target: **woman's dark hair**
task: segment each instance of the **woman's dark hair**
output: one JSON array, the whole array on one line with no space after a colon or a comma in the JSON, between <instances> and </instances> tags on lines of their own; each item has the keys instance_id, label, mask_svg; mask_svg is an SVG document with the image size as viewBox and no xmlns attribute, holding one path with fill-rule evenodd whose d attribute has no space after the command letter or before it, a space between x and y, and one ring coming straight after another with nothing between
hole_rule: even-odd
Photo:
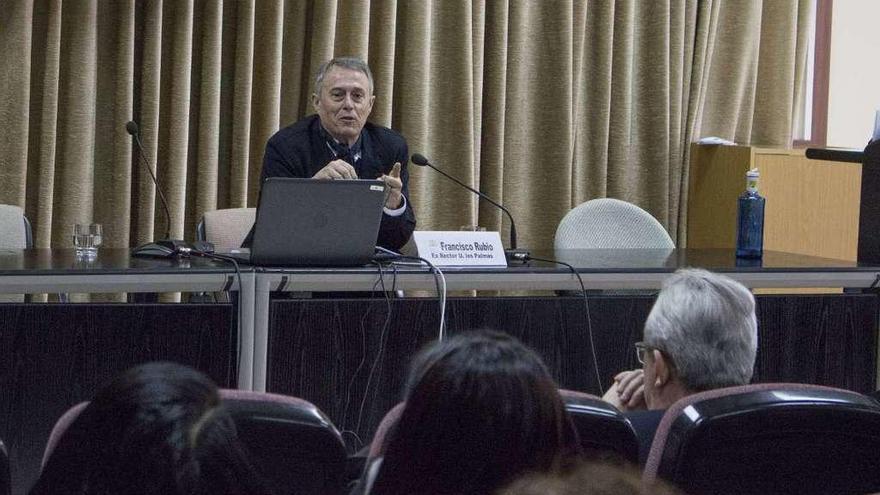
<instances>
[{"instance_id":1,"label":"woman's dark hair","mask_svg":"<svg viewBox=\"0 0 880 495\"><path fill-rule=\"evenodd\" d=\"M239 441L233 420L221 404L216 385L203 374L182 365L171 363L149 363L132 368L102 388L60 438L30 494L263 494L269 492L256 473Z\"/></svg>"},{"instance_id":2,"label":"woman's dark hair","mask_svg":"<svg viewBox=\"0 0 880 495\"><path fill-rule=\"evenodd\" d=\"M406 405L395 428L391 431L380 469L370 493L379 495L408 494L490 494L525 472L548 472L573 459L579 452L580 447L555 383L540 358L513 337L495 332L482 331L462 334L429 346L414 359L405 393Z\"/></svg>"}]
</instances>

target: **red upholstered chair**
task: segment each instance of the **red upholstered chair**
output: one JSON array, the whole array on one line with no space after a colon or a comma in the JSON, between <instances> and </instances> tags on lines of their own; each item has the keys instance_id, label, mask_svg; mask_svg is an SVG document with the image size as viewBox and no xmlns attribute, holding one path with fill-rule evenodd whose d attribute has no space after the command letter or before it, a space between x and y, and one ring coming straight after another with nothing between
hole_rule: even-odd
<instances>
[{"instance_id":1,"label":"red upholstered chair","mask_svg":"<svg viewBox=\"0 0 880 495\"><path fill-rule=\"evenodd\" d=\"M579 435L580 443L587 452L603 458L621 458L633 463L638 462L638 440L631 424L616 408L593 395L575 391L560 389L559 391ZM374 459L382 455L389 431L395 425L403 411L405 403L399 403L386 414L377 428L370 446L367 465Z\"/></svg>"},{"instance_id":2,"label":"red upholstered chair","mask_svg":"<svg viewBox=\"0 0 880 495\"><path fill-rule=\"evenodd\" d=\"M665 414L658 428L644 471L645 482L650 482L659 477L673 483L691 495L709 494L864 493L880 491L880 408L872 398L850 391L804 384L758 384L708 391L687 397L673 404Z\"/></svg>"},{"instance_id":3,"label":"red upholstered chair","mask_svg":"<svg viewBox=\"0 0 880 495\"><path fill-rule=\"evenodd\" d=\"M373 436L370 446L367 461L367 466L374 459L383 455L389 432L398 421L406 404L402 402L394 406L383 418Z\"/></svg>"},{"instance_id":4,"label":"red upholstered chair","mask_svg":"<svg viewBox=\"0 0 880 495\"><path fill-rule=\"evenodd\" d=\"M318 408L309 402L298 398L274 394L236 390L221 390L220 394L227 409L235 422L239 437L250 453L255 466L278 494L345 494L344 473L347 455L341 436L336 428ZM50 436L43 458L44 465L63 434L89 403L85 402L72 407L57 422Z\"/></svg>"}]
</instances>

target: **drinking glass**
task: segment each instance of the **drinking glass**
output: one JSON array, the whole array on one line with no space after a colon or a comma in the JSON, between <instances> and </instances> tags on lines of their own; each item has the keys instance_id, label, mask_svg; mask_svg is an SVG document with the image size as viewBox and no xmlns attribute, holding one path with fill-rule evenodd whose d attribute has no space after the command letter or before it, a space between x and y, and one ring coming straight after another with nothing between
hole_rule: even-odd
<instances>
[{"instance_id":1,"label":"drinking glass","mask_svg":"<svg viewBox=\"0 0 880 495\"><path fill-rule=\"evenodd\" d=\"M73 235L73 242L77 258L94 259L97 255L98 248L102 243L102 225L97 223L87 224L78 224L74 224Z\"/></svg>"}]
</instances>

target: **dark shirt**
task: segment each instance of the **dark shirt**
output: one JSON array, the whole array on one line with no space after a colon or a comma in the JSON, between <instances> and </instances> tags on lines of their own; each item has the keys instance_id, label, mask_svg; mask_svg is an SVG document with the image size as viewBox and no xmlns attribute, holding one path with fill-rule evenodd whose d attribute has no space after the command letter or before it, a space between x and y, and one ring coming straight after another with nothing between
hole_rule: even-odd
<instances>
[{"instance_id":1,"label":"dark shirt","mask_svg":"<svg viewBox=\"0 0 880 495\"><path fill-rule=\"evenodd\" d=\"M408 192L408 149L405 139L395 131L367 122L357 143L349 151L328 139L328 134L323 130L318 115L312 115L280 130L270 138L266 146L260 183L268 177L287 177L310 178L339 155L354 167L359 178L374 179L389 173L396 162L401 163L402 194L406 199L406 210L401 216L391 216L383 213L377 244L385 248L397 250L407 242L415 228L416 222Z\"/></svg>"},{"instance_id":2,"label":"dark shirt","mask_svg":"<svg viewBox=\"0 0 880 495\"><path fill-rule=\"evenodd\" d=\"M625 412L624 414L631 422L636 432L639 442L639 465L644 466L650 451L652 443L661 420L666 410L645 410L643 411L635 411Z\"/></svg>"}]
</instances>

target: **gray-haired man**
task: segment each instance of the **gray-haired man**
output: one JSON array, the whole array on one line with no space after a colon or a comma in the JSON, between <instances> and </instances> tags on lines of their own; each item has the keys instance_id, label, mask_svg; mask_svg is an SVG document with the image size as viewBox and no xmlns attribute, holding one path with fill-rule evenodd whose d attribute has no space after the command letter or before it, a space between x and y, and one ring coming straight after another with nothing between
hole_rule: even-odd
<instances>
[{"instance_id":1,"label":"gray-haired man","mask_svg":"<svg viewBox=\"0 0 880 495\"><path fill-rule=\"evenodd\" d=\"M261 177L261 181L269 177L291 177L325 179L382 179L389 189L377 243L385 248L397 249L403 246L411 236L416 224L414 212L408 200L408 149L405 139L393 130L367 122L375 100L372 74L366 63L357 58L342 57L329 60L318 70L312 102L316 113L280 130L270 138L266 146Z\"/></svg>"},{"instance_id":2,"label":"gray-haired man","mask_svg":"<svg viewBox=\"0 0 880 495\"><path fill-rule=\"evenodd\" d=\"M640 456L643 461L664 410L680 399L690 394L718 388L748 384L752 377L757 349L757 328L754 297L748 289L730 278L703 270L685 269L677 272L666 281L645 323L643 341L636 343L636 350L643 369L620 372L603 398L627 413L641 439Z\"/></svg>"}]
</instances>

